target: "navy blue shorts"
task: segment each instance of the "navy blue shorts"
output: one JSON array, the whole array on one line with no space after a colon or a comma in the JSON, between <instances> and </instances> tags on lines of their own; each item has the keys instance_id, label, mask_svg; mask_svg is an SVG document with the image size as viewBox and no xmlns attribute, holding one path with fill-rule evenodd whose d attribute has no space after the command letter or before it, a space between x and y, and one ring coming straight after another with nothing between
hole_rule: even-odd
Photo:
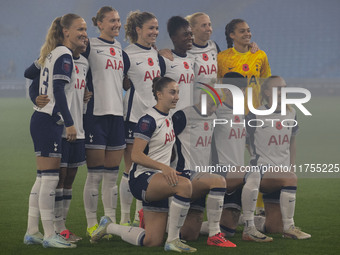
<instances>
[{"instance_id":1,"label":"navy blue shorts","mask_svg":"<svg viewBox=\"0 0 340 255\"><path fill-rule=\"evenodd\" d=\"M124 122L125 128L125 140L127 144L133 144L134 140L134 131L137 124L137 123L132 122L128 121L126 121Z\"/></svg>"},{"instance_id":2,"label":"navy blue shorts","mask_svg":"<svg viewBox=\"0 0 340 255\"><path fill-rule=\"evenodd\" d=\"M124 121L122 116L107 115L101 116L88 115L84 115L85 144L85 148L91 149L114 150L120 150L125 148L126 146L124 135Z\"/></svg>"},{"instance_id":3,"label":"navy blue shorts","mask_svg":"<svg viewBox=\"0 0 340 255\"><path fill-rule=\"evenodd\" d=\"M74 142L68 142L64 137L62 140L62 150L61 167L74 168L84 165L85 165L86 161L85 160L85 140L83 139L78 139Z\"/></svg>"},{"instance_id":4,"label":"navy blue shorts","mask_svg":"<svg viewBox=\"0 0 340 255\"><path fill-rule=\"evenodd\" d=\"M64 125L58 125L57 121L61 120L59 116L50 116L49 114L35 111L31 118L30 127L30 131L32 139L34 144L34 148L36 156L47 157L54 157L61 158L62 144L62 136Z\"/></svg>"},{"instance_id":5,"label":"navy blue shorts","mask_svg":"<svg viewBox=\"0 0 340 255\"><path fill-rule=\"evenodd\" d=\"M168 198L162 200L150 202L146 201L145 195L150 181L152 177L157 172L149 171L145 172L141 174L136 178L134 178L134 170L130 171L129 180L129 184L130 190L133 195L136 199L141 200L143 204L143 210L149 211L160 212L167 212L169 211L169 207Z\"/></svg>"},{"instance_id":6,"label":"navy blue shorts","mask_svg":"<svg viewBox=\"0 0 340 255\"><path fill-rule=\"evenodd\" d=\"M206 196L204 196L196 200L191 202L190 205L190 209L198 210L199 211L204 212L206 205ZM201 173L190 170L182 170L180 176L184 177L188 179L190 179L190 181L193 181L194 178L200 174L203 174Z\"/></svg>"}]
</instances>

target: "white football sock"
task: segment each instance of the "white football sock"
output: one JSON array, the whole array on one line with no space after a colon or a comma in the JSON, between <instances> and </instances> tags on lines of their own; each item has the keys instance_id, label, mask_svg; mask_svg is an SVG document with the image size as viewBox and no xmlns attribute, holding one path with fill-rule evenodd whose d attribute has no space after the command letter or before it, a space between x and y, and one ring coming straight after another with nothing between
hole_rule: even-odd
<instances>
[{"instance_id":1,"label":"white football sock","mask_svg":"<svg viewBox=\"0 0 340 255\"><path fill-rule=\"evenodd\" d=\"M208 235L209 233L209 226L208 221L206 221L202 222L202 223L200 231L200 234L204 235Z\"/></svg>"},{"instance_id":2,"label":"white football sock","mask_svg":"<svg viewBox=\"0 0 340 255\"><path fill-rule=\"evenodd\" d=\"M119 189L120 197L121 213L121 217L120 224L122 224L130 222L130 208L132 203L133 197L130 191L128 180L128 174L124 172L121 180Z\"/></svg>"},{"instance_id":3,"label":"white football sock","mask_svg":"<svg viewBox=\"0 0 340 255\"><path fill-rule=\"evenodd\" d=\"M97 224L98 224L97 217L98 198L99 194L99 186L101 181L103 177L103 166L97 166L99 167L88 168L88 172L87 177L84 188L83 196L85 212L86 213L87 225L88 228L92 227Z\"/></svg>"},{"instance_id":4,"label":"white football sock","mask_svg":"<svg viewBox=\"0 0 340 255\"><path fill-rule=\"evenodd\" d=\"M190 198L186 198L176 195L174 195L173 199L170 205L169 212L169 222L168 235L167 242L170 242L180 237L179 236L180 229L183 225L190 207Z\"/></svg>"},{"instance_id":5,"label":"white football sock","mask_svg":"<svg viewBox=\"0 0 340 255\"><path fill-rule=\"evenodd\" d=\"M116 223L116 212L118 193L118 188L116 183L118 175L119 166L115 166L117 167L107 168L107 167L104 169L102 187L102 199L104 210L104 212L105 216L109 216L113 223Z\"/></svg>"},{"instance_id":6,"label":"white football sock","mask_svg":"<svg viewBox=\"0 0 340 255\"><path fill-rule=\"evenodd\" d=\"M29 199L28 220L27 231L31 236L39 231L39 221L40 217L39 206L39 195L41 184L41 171L37 170L37 176L30 193Z\"/></svg>"},{"instance_id":7,"label":"white football sock","mask_svg":"<svg viewBox=\"0 0 340 255\"><path fill-rule=\"evenodd\" d=\"M124 241L137 246L142 246L143 244L142 242L144 238L145 234L145 230L141 228L138 227L124 226L112 223L108 225L107 229L107 233L109 234L113 234L121 237Z\"/></svg>"},{"instance_id":8,"label":"white football sock","mask_svg":"<svg viewBox=\"0 0 340 255\"><path fill-rule=\"evenodd\" d=\"M256 205L259 189L260 182L261 180L261 176L259 172L252 172L245 176L245 183L242 190L241 201L242 201L243 219L245 227L253 227L254 225L254 213Z\"/></svg>"},{"instance_id":9,"label":"white football sock","mask_svg":"<svg viewBox=\"0 0 340 255\"><path fill-rule=\"evenodd\" d=\"M55 201L54 214L54 228L56 233L60 233L66 229L63 218L63 188L60 188L56 189Z\"/></svg>"},{"instance_id":10,"label":"white football sock","mask_svg":"<svg viewBox=\"0 0 340 255\"><path fill-rule=\"evenodd\" d=\"M221 232L220 229L220 221L223 208L223 205L224 195L226 191L226 188L214 188L212 189L211 189L207 197L206 204L209 232L209 237L213 236Z\"/></svg>"},{"instance_id":11,"label":"white football sock","mask_svg":"<svg viewBox=\"0 0 340 255\"><path fill-rule=\"evenodd\" d=\"M64 187L63 192L63 219L65 224L66 220L70 206L72 198L72 189L65 189Z\"/></svg>"},{"instance_id":12,"label":"white football sock","mask_svg":"<svg viewBox=\"0 0 340 255\"><path fill-rule=\"evenodd\" d=\"M292 226L294 226L294 217L296 198L296 186L285 186L287 187L282 187L280 195L280 207L282 216L283 226L284 231L289 229Z\"/></svg>"},{"instance_id":13,"label":"white football sock","mask_svg":"<svg viewBox=\"0 0 340 255\"><path fill-rule=\"evenodd\" d=\"M44 230L44 238L49 238L55 234L53 221L54 219L54 215L55 193L56 189L59 179L59 169L54 170L41 170L41 186L39 196L39 204L40 212L42 223Z\"/></svg>"}]
</instances>

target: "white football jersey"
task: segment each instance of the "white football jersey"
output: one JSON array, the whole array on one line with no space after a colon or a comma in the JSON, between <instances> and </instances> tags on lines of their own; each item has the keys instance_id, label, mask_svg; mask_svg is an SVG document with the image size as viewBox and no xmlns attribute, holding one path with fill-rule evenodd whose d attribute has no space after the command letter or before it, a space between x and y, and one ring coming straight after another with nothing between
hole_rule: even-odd
<instances>
[{"instance_id":1,"label":"white football jersey","mask_svg":"<svg viewBox=\"0 0 340 255\"><path fill-rule=\"evenodd\" d=\"M122 92L124 72L124 65L123 52L121 48L121 45L116 39L113 43L99 38L90 38L89 43L90 51L88 57L92 78L91 83L93 87L93 115L99 116L106 115L110 115L123 116L123 92Z\"/></svg>"},{"instance_id":2,"label":"white football jersey","mask_svg":"<svg viewBox=\"0 0 340 255\"><path fill-rule=\"evenodd\" d=\"M68 107L70 110L73 95L75 78L75 71L74 64L72 56L72 52L67 47L63 46L58 46L47 56L44 65L41 70L40 74L39 95L47 95L50 100L48 104L42 108L35 106L33 108L37 111L46 113L50 115L57 114L62 118L60 113L55 104L55 99L53 91L53 84L54 80L63 80L67 82L64 89Z\"/></svg>"},{"instance_id":3,"label":"white football jersey","mask_svg":"<svg viewBox=\"0 0 340 255\"><path fill-rule=\"evenodd\" d=\"M184 56L179 56L173 52L174 59L175 60L171 61L165 58L165 77L171 78L177 82L179 86L179 99L176 106L175 111L180 110L193 105L193 98L194 74L194 59L188 55Z\"/></svg>"},{"instance_id":4,"label":"white football jersey","mask_svg":"<svg viewBox=\"0 0 340 255\"><path fill-rule=\"evenodd\" d=\"M209 79L216 79L217 77L217 55L219 50L217 45L214 41L210 40L209 40L206 46L200 46L193 43L193 45L192 49L187 52L191 54L194 56L195 60L194 73L195 71L195 80L197 81L206 82L208 78Z\"/></svg>"},{"instance_id":5,"label":"white football jersey","mask_svg":"<svg viewBox=\"0 0 340 255\"><path fill-rule=\"evenodd\" d=\"M206 167L210 165L211 144L213 132L213 119L217 118L214 113L211 116L201 115L198 109L193 105L175 113L173 116L174 127L177 140L176 141L176 147L178 160L176 169L180 171L183 170L195 170L197 166L200 167Z\"/></svg>"},{"instance_id":6,"label":"white football jersey","mask_svg":"<svg viewBox=\"0 0 340 255\"><path fill-rule=\"evenodd\" d=\"M170 165L170 160L173 146L176 140L173 127L172 119L170 114L163 113L152 107L148 109L143 117L141 117L136 126L134 133L134 137L143 139L149 142L146 147L144 153L149 157L154 160L162 163L166 165ZM151 169L141 165L135 163L132 165L131 172L135 177L139 176L142 172L148 171L161 172L157 169Z\"/></svg>"},{"instance_id":7,"label":"white football jersey","mask_svg":"<svg viewBox=\"0 0 340 255\"><path fill-rule=\"evenodd\" d=\"M161 76L161 71L159 62L158 53L153 47L148 48L144 47L138 44L131 44L124 49L129 59L129 65L127 73L129 79L131 83L131 88L127 92L124 99L124 114L125 120L132 122L137 123L140 117L144 115L146 110L150 107L156 106L156 101L153 95L152 90L152 80L156 77Z\"/></svg>"},{"instance_id":8,"label":"white football jersey","mask_svg":"<svg viewBox=\"0 0 340 255\"><path fill-rule=\"evenodd\" d=\"M221 165L242 166L244 165L244 159L246 136L246 132L244 115L233 115L233 111L232 107L224 103L218 106L216 113L217 119L227 120L229 122L226 124L216 124L214 130L214 144L215 146L214 153L217 153L217 164Z\"/></svg>"},{"instance_id":9,"label":"white football jersey","mask_svg":"<svg viewBox=\"0 0 340 255\"><path fill-rule=\"evenodd\" d=\"M89 67L88 60L83 56L81 54L79 58L74 58L75 70L75 77L76 77L74 85L74 91L71 104L70 112L73 119L74 123L77 133L77 139L85 139L85 135L83 127L83 120L84 96L86 85L86 77ZM66 138L66 132L64 128L63 137Z\"/></svg>"},{"instance_id":10,"label":"white football jersey","mask_svg":"<svg viewBox=\"0 0 340 255\"><path fill-rule=\"evenodd\" d=\"M291 111L287 110L287 115L282 116L280 112L275 112L270 115L263 116L250 113L246 116L246 122L253 126L260 126L258 127L252 127L247 124L247 132L249 136L250 149L253 155L250 162L251 165L255 165L290 166L290 145L291 137L297 133L298 129L296 118L296 112L293 107ZM267 106L260 106L258 110L266 110ZM249 120L257 120L253 121L249 122Z\"/></svg>"}]
</instances>

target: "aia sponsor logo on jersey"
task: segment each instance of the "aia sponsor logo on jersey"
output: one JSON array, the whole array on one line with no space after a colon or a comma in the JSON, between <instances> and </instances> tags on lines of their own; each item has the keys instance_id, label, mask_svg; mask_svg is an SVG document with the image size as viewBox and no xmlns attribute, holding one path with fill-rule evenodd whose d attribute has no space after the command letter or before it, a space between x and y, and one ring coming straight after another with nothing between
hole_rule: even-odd
<instances>
[{"instance_id":1,"label":"aia sponsor logo on jersey","mask_svg":"<svg viewBox=\"0 0 340 255\"><path fill-rule=\"evenodd\" d=\"M77 78L75 85L75 88L78 89L84 89L86 84L84 79L81 80L81 81Z\"/></svg>"},{"instance_id":2,"label":"aia sponsor logo on jersey","mask_svg":"<svg viewBox=\"0 0 340 255\"><path fill-rule=\"evenodd\" d=\"M204 61L208 61L209 59L208 55L205 53L204 54L203 52L202 57Z\"/></svg>"},{"instance_id":3,"label":"aia sponsor logo on jersey","mask_svg":"<svg viewBox=\"0 0 340 255\"><path fill-rule=\"evenodd\" d=\"M145 74L144 78L144 82L148 79L152 80L156 77L159 77L160 75L160 70L151 70L153 71L148 72L150 71L146 71Z\"/></svg>"},{"instance_id":4,"label":"aia sponsor logo on jersey","mask_svg":"<svg viewBox=\"0 0 340 255\"><path fill-rule=\"evenodd\" d=\"M173 129L170 131L172 132L166 133L165 137L165 141L164 145L168 143L169 142L171 142L175 140L175 134Z\"/></svg>"},{"instance_id":5,"label":"aia sponsor logo on jersey","mask_svg":"<svg viewBox=\"0 0 340 255\"><path fill-rule=\"evenodd\" d=\"M114 55L115 57L116 53L114 48L110 48L110 53L113 57Z\"/></svg>"},{"instance_id":6,"label":"aia sponsor logo on jersey","mask_svg":"<svg viewBox=\"0 0 340 255\"><path fill-rule=\"evenodd\" d=\"M112 62L110 59L107 59L107 61L105 69L109 69L110 68L116 70L120 70L121 68L122 72L124 68L123 63L121 60L115 60L114 58Z\"/></svg>"},{"instance_id":7,"label":"aia sponsor logo on jersey","mask_svg":"<svg viewBox=\"0 0 340 255\"><path fill-rule=\"evenodd\" d=\"M206 65L206 67L202 65L200 67L198 73L198 75L204 74L205 75L214 74L212 73L217 73L217 69L215 65L214 64L210 65L212 66Z\"/></svg>"},{"instance_id":8,"label":"aia sponsor logo on jersey","mask_svg":"<svg viewBox=\"0 0 340 255\"><path fill-rule=\"evenodd\" d=\"M189 69L190 67L188 63L187 62L183 62L184 67L185 69Z\"/></svg>"},{"instance_id":9,"label":"aia sponsor logo on jersey","mask_svg":"<svg viewBox=\"0 0 340 255\"><path fill-rule=\"evenodd\" d=\"M154 64L153 59L152 58L148 58L148 62L149 66L153 66Z\"/></svg>"},{"instance_id":10,"label":"aia sponsor logo on jersey","mask_svg":"<svg viewBox=\"0 0 340 255\"><path fill-rule=\"evenodd\" d=\"M194 74L191 74L191 76L188 72L187 74L181 74L179 79L178 84L184 83L189 84L193 82L194 80Z\"/></svg>"},{"instance_id":11,"label":"aia sponsor logo on jersey","mask_svg":"<svg viewBox=\"0 0 340 255\"><path fill-rule=\"evenodd\" d=\"M243 63L242 70L246 72L249 71L249 67L248 64L244 64Z\"/></svg>"},{"instance_id":12,"label":"aia sponsor logo on jersey","mask_svg":"<svg viewBox=\"0 0 340 255\"><path fill-rule=\"evenodd\" d=\"M241 128L233 129L235 128L231 128L228 139L230 140L231 138L236 139L242 139L246 137L246 130L245 128L239 129Z\"/></svg>"},{"instance_id":13,"label":"aia sponsor logo on jersey","mask_svg":"<svg viewBox=\"0 0 340 255\"><path fill-rule=\"evenodd\" d=\"M211 136L199 136L196 143L195 147L207 147L211 145Z\"/></svg>"},{"instance_id":14,"label":"aia sponsor logo on jersey","mask_svg":"<svg viewBox=\"0 0 340 255\"><path fill-rule=\"evenodd\" d=\"M272 135L269 140L268 145L268 146L272 145L272 144L277 146L278 145L284 145L285 143L290 144L289 138L287 134L283 136L279 135L278 136Z\"/></svg>"}]
</instances>

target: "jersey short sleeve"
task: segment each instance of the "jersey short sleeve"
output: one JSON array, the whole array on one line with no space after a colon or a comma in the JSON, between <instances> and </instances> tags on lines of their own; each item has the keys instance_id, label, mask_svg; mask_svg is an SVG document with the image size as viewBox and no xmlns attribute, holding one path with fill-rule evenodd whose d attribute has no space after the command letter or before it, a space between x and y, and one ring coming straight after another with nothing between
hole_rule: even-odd
<instances>
[{"instance_id":1,"label":"jersey short sleeve","mask_svg":"<svg viewBox=\"0 0 340 255\"><path fill-rule=\"evenodd\" d=\"M181 110L175 113L172 118L174 127L174 131L176 136L178 135L185 129L186 125L186 117L183 111Z\"/></svg>"},{"instance_id":2,"label":"jersey short sleeve","mask_svg":"<svg viewBox=\"0 0 340 255\"><path fill-rule=\"evenodd\" d=\"M70 54L64 54L57 59L54 66L53 76L53 80L64 80L69 83L71 81L71 77L73 68L73 61Z\"/></svg>"},{"instance_id":3,"label":"jersey short sleeve","mask_svg":"<svg viewBox=\"0 0 340 255\"><path fill-rule=\"evenodd\" d=\"M140 119L137 124L134 133L134 137L136 138L140 138L149 142L156 128L156 124L155 120L152 116L148 115L146 115L141 118Z\"/></svg>"},{"instance_id":4,"label":"jersey short sleeve","mask_svg":"<svg viewBox=\"0 0 340 255\"><path fill-rule=\"evenodd\" d=\"M35 78L40 76L40 73L41 67L38 63L38 60L35 60L30 67L29 67L25 70L24 77L32 80L35 79Z\"/></svg>"}]
</instances>

